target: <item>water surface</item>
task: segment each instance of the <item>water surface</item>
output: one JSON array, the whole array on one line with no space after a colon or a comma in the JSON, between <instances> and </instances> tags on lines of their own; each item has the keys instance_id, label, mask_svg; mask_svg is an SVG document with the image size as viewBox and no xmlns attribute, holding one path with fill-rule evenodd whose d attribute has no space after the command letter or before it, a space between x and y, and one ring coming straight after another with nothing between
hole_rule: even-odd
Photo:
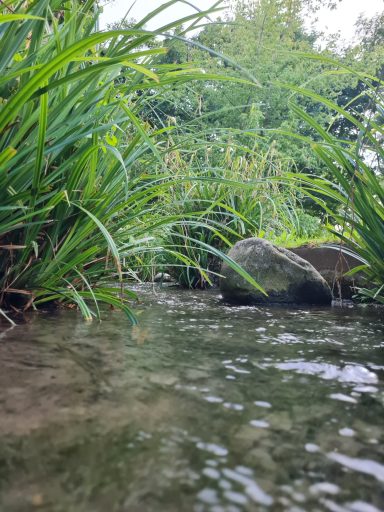
<instances>
[{"instance_id":1,"label":"water surface","mask_svg":"<svg viewBox=\"0 0 384 512\"><path fill-rule=\"evenodd\" d=\"M25 325L0 331L0 511L8 512L37 510L59 512L99 512L192 511L196 512L285 511L377 512L384 509L384 448L383 444L384 394L384 330L379 311L333 308L299 309L232 307L223 304L216 292L192 292L158 288L141 292L142 302L138 305L140 325L132 328L120 312L109 311L104 322L85 323L75 311L28 315Z\"/></svg>"}]
</instances>

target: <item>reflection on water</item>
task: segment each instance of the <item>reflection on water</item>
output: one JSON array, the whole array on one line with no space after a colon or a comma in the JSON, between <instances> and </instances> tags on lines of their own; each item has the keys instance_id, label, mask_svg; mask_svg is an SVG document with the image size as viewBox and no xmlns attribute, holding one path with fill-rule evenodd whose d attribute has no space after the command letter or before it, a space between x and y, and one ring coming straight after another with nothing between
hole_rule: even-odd
<instances>
[{"instance_id":1,"label":"reflection on water","mask_svg":"<svg viewBox=\"0 0 384 512\"><path fill-rule=\"evenodd\" d=\"M350 309L287 309L225 306L215 292L188 292L168 289L151 292L143 290L139 326L131 327L120 313L111 311L103 323L86 323L73 311L28 316L26 324L0 332L0 511L11 512L38 510L58 512L122 512L163 511L226 512L269 510L286 511L377 512L384 508L384 451L382 426L384 417L384 331L379 312Z\"/></svg>"}]
</instances>

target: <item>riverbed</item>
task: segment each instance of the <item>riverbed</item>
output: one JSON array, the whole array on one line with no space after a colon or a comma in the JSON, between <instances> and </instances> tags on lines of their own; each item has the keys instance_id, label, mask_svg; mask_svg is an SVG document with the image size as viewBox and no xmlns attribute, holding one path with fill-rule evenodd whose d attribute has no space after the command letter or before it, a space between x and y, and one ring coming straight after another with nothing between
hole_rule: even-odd
<instances>
[{"instance_id":1,"label":"riverbed","mask_svg":"<svg viewBox=\"0 0 384 512\"><path fill-rule=\"evenodd\" d=\"M237 307L225 305L217 291L189 291L155 287L139 288L140 301L135 307L140 325L132 327L120 311L105 311L103 322L85 322L77 311L38 312L27 315L22 324L12 328L3 323L0 330L0 512L27 512L34 510L61 512L144 512L148 511L185 512L289 511L376 512L384 509L384 329L381 310L354 308L311 308Z\"/></svg>"}]
</instances>

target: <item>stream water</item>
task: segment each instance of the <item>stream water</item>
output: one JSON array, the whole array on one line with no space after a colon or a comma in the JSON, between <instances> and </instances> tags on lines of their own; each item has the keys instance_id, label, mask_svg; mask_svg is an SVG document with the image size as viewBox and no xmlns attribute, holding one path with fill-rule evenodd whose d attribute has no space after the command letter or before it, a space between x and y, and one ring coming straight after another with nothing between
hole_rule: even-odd
<instances>
[{"instance_id":1,"label":"stream water","mask_svg":"<svg viewBox=\"0 0 384 512\"><path fill-rule=\"evenodd\" d=\"M106 312L107 321L86 323L76 311L30 314L24 324L10 329L3 323L0 330L0 512L48 511L61 512L189 512L285 511L376 512L384 509L384 340L383 311L335 308L295 309L243 307L228 307L216 292L193 292L158 288L141 291L142 302L138 305L140 325L133 328L120 312Z\"/></svg>"}]
</instances>

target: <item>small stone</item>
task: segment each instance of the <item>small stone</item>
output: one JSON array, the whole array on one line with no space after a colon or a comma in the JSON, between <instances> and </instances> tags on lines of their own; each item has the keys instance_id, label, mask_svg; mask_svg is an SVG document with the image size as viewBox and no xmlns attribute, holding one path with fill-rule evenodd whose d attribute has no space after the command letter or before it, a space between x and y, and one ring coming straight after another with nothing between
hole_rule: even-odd
<instances>
[{"instance_id":1,"label":"small stone","mask_svg":"<svg viewBox=\"0 0 384 512\"><path fill-rule=\"evenodd\" d=\"M263 471L267 471L273 473L278 470L276 462L273 459L268 449L263 448L259 447L251 450L247 453L245 461L250 464L254 464L257 462L258 467L262 468ZM241 473L241 470L239 468L235 468L237 472ZM247 476L252 476L252 472L250 475L249 472Z\"/></svg>"},{"instance_id":2,"label":"small stone","mask_svg":"<svg viewBox=\"0 0 384 512\"><path fill-rule=\"evenodd\" d=\"M39 507L43 506L44 502L43 495L39 493L36 494L31 497L31 502L34 507Z\"/></svg>"},{"instance_id":3,"label":"small stone","mask_svg":"<svg viewBox=\"0 0 384 512\"><path fill-rule=\"evenodd\" d=\"M201 379L204 379L209 377L209 373L205 371L197 369L188 369L185 374L185 378L189 381L197 381Z\"/></svg>"},{"instance_id":4,"label":"small stone","mask_svg":"<svg viewBox=\"0 0 384 512\"><path fill-rule=\"evenodd\" d=\"M268 414L268 418L271 424L274 425L274 428L281 431L285 431L288 432L292 430L293 424L292 420L288 411L281 411L273 413L274 412L272 412Z\"/></svg>"},{"instance_id":5,"label":"small stone","mask_svg":"<svg viewBox=\"0 0 384 512\"><path fill-rule=\"evenodd\" d=\"M162 386L171 386L175 385L178 381L177 377L170 375L164 374L166 375L160 374L154 374L150 376L150 381L152 384L156 384Z\"/></svg>"},{"instance_id":6,"label":"small stone","mask_svg":"<svg viewBox=\"0 0 384 512\"><path fill-rule=\"evenodd\" d=\"M161 282L159 283L166 282L172 282L173 280L170 274L162 272L158 272L154 277L154 282Z\"/></svg>"}]
</instances>

